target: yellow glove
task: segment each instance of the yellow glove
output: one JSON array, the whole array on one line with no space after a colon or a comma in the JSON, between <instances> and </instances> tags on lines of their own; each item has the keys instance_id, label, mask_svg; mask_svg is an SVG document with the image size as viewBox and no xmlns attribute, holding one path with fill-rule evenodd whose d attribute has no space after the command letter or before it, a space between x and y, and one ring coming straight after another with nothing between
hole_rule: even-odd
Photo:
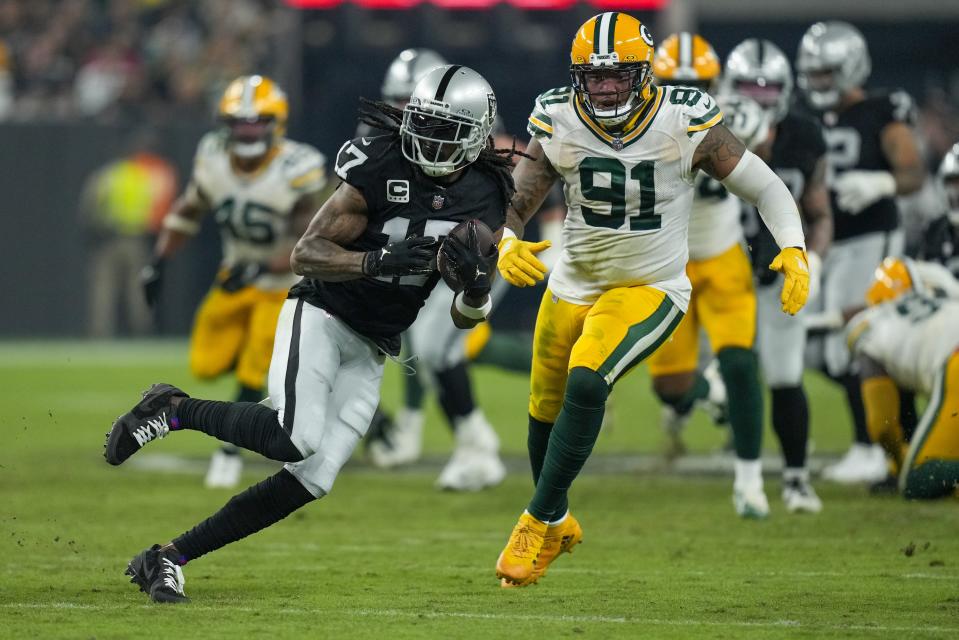
<instances>
[{"instance_id":1,"label":"yellow glove","mask_svg":"<svg viewBox=\"0 0 959 640\"><path fill-rule=\"evenodd\" d=\"M794 247L787 247L780 252L769 266L770 269L781 273L786 277L781 294L782 310L790 315L794 315L800 311L806 303L809 291L810 276L806 252L802 249Z\"/></svg>"},{"instance_id":2,"label":"yellow glove","mask_svg":"<svg viewBox=\"0 0 959 640\"><path fill-rule=\"evenodd\" d=\"M551 246L551 242L547 240L534 243L521 240L512 236L503 238L498 245L499 249L498 269L502 277L511 284L518 287L532 286L544 279L547 269L541 261L534 255L547 249Z\"/></svg>"}]
</instances>

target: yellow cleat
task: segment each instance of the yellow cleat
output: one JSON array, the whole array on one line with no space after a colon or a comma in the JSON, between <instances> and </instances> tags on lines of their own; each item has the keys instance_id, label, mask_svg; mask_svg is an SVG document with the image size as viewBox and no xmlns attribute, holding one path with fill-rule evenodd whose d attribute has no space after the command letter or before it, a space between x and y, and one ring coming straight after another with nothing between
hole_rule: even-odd
<instances>
[{"instance_id":1,"label":"yellow cleat","mask_svg":"<svg viewBox=\"0 0 959 640\"><path fill-rule=\"evenodd\" d=\"M539 555L536 561L532 577L527 584L536 583L546 572L550 564L563 553L573 553L573 547L582 541L583 534L581 526L572 514L568 514L564 521L556 526L548 526ZM506 588L526 585L516 585L505 578L501 578L501 587Z\"/></svg>"},{"instance_id":2,"label":"yellow cleat","mask_svg":"<svg viewBox=\"0 0 959 640\"><path fill-rule=\"evenodd\" d=\"M544 544L547 528L547 524L524 512L512 532L506 546L498 558L496 565L496 576L516 586L525 586L532 581L538 557Z\"/></svg>"}]
</instances>

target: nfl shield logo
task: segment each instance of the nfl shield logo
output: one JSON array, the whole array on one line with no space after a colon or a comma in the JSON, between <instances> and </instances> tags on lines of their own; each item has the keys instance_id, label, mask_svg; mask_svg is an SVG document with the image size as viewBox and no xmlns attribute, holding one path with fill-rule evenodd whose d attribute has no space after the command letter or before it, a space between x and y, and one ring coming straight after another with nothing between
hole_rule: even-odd
<instances>
[{"instance_id":1,"label":"nfl shield logo","mask_svg":"<svg viewBox=\"0 0 959 640\"><path fill-rule=\"evenodd\" d=\"M434 195L432 199L432 208L437 211L443 207L445 203L445 199L443 195Z\"/></svg>"}]
</instances>

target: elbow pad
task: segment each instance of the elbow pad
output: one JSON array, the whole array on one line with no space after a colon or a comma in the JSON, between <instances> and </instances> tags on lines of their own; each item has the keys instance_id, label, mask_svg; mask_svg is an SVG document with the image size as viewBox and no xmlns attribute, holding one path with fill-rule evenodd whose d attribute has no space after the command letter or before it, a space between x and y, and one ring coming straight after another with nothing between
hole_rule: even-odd
<instances>
[{"instance_id":1,"label":"elbow pad","mask_svg":"<svg viewBox=\"0 0 959 640\"><path fill-rule=\"evenodd\" d=\"M757 207L761 217L780 248L791 247L805 248L805 240L800 215L794 198L780 178L756 155L747 150L732 172L721 182L730 192Z\"/></svg>"}]
</instances>

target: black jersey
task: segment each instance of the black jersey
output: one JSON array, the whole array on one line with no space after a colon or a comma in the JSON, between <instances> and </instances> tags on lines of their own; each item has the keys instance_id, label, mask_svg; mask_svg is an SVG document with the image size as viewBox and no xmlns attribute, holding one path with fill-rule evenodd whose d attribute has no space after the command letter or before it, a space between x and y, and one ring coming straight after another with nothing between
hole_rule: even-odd
<instances>
[{"instance_id":1,"label":"black jersey","mask_svg":"<svg viewBox=\"0 0 959 640\"><path fill-rule=\"evenodd\" d=\"M460 222L474 218L483 221L495 232L505 224L506 203L494 177L473 166L467 167L460 178L451 184L442 185L430 179L403 157L395 135L353 139L342 146L336 158L335 171L340 178L361 192L366 200L369 220L366 228L359 238L345 247L354 251L368 251L380 249L388 243L418 236L431 236L439 239ZM355 331L371 340L382 350L391 355L398 355L400 348L399 334L409 327L440 277L435 268L431 274L396 277L366 277L339 282L328 282L305 278L291 289L290 297L298 297L338 317Z\"/></svg>"},{"instance_id":2,"label":"black jersey","mask_svg":"<svg viewBox=\"0 0 959 640\"><path fill-rule=\"evenodd\" d=\"M946 214L931 222L925 231L919 257L923 260L937 262L946 266L955 277L959 280L959 225L953 225Z\"/></svg>"},{"instance_id":3,"label":"black jersey","mask_svg":"<svg viewBox=\"0 0 959 640\"><path fill-rule=\"evenodd\" d=\"M818 162L827 152L822 129L816 120L790 111L777 125L769 165L785 184L797 202L801 198ZM769 270L768 266L780 250L771 234L763 223L754 207L749 207L745 228L755 271L761 284L769 284L775 280L777 273Z\"/></svg>"},{"instance_id":4,"label":"black jersey","mask_svg":"<svg viewBox=\"0 0 959 640\"><path fill-rule=\"evenodd\" d=\"M915 109L910 96L901 90L890 93L869 94L866 99L838 113L825 113L823 117L830 169L832 173L830 181L848 170L877 171L892 171L881 147L881 133L888 124L899 122L913 124L915 120ZM890 231L899 227L899 215L895 199L891 197L880 199L854 216L838 207L836 192L831 190L831 200L834 217L834 239L838 241L876 231Z\"/></svg>"}]
</instances>

